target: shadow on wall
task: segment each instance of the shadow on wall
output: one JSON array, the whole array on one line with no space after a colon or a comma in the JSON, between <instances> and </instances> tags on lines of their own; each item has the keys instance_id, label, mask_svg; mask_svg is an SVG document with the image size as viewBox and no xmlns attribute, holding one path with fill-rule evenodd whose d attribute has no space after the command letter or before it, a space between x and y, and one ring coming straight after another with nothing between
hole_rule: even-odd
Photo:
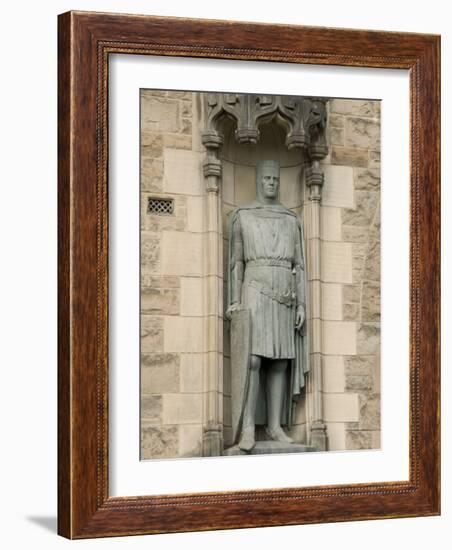
<instances>
[{"instance_id":1,"label":"shadow on wall","mask_svg":"<svg viewBox=\"0 0 452 550\"><path fill-rule=\"evenodd\" d=\"M55 533L57 532L57 520L56 516L26 516L26 520L37 525L50 532Z\"/></svg>"}]
</instances>

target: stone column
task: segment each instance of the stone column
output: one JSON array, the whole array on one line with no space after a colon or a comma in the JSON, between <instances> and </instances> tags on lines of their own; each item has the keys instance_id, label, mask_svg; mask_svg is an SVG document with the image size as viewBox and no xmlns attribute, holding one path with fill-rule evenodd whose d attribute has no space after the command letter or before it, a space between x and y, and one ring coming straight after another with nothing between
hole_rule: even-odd
<instances>
[{"instance_id":1,"label":"stone column","mask_svg":"<svg viewBox=\"0 0 452 550\"><path fill-rule=\"evenodd\" d=\"M223 318L222 314L223 306L223 272L222 249L221 198L220 189L222 170L221 162L218 158L218 152L222 142L221 136L216 131L207 131L202 133L202 142L206 148L206 157L203 164L203 169L206 186L204 260L205 272L203 295L205 318L204 337L204 343L203 386L205 394L203 411L204 423L202 456L221 456L223 449L223 413L222 408L223 376L223 357L222 350Z\"/></svg>"},{"instance_id":2,"label":"stone column","mask_svg":"<svg viewBox=\"0 0 452 550\"><path fill-rule=\"evenodd\" d=\"M323 405L322 392L323 388L322 371L322 295L321 272L321 209L320 204L322 187L324 182L324 175L319 163L319 159L325 156L324 151L316 153L314 147L310 152L311 162L306 169L305 180L309 193L309 201L306 205L306 232L308 241L307 245L308 255L308 277L310 293L311 315L310 347L311 351L311 372L307 382L308 395L311 400L311 407L307 407L307 437L310 438L309 444L321 452L327 449L327 442L326 428L323 418Z\"/></svg>"}]
</instances>

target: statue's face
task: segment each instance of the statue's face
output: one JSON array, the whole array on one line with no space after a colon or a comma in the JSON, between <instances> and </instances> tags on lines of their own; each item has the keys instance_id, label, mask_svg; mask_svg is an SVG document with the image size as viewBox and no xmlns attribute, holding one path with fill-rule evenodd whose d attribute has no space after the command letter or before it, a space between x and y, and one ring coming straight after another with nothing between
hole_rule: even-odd
<instances>
[{"instance_id":1,"label":"statue's face","mask_svg":"<svg viewBox=\"0 0 452 550\"><path fill-rule=\"evenodd\" d=\"M280 179L278 170L268 167L263 170L261 178L261 187L263 195L267 198L277 198L278 195Z\"/></svg>"}]
</instances>

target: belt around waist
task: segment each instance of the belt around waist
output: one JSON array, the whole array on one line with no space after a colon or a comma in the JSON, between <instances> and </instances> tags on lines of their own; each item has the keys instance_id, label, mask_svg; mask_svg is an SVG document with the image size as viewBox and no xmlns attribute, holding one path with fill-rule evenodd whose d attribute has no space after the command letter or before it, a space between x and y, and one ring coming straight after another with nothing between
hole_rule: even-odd
<instances>
[{"instance_id":1,"label":"belt around waist","mask_svg":"<svg viewBox=\"0 0 452 550\"><path fill-rule=\"evenodd\" d=\"M250 267L273 266L282 267L290 270L292 268L292 264L289 260L266 259L257 259L255 260L250 260L246 262L246 267Z\"/></svg>"}]
</instances>

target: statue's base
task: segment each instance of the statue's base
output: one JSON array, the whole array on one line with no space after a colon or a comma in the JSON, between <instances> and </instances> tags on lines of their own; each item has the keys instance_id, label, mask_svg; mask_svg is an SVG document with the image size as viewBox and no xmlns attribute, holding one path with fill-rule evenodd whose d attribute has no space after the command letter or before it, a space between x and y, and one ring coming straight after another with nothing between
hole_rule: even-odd
<instances>
[{"instance_id":1,"label":"statue's base","mask_svg":"<svg viewBox=\"0 0 452 550\"><path fill-rule=\"evenodd\" d=\"M317 448L297 443L285 443L269 440L265 440L261 441L257 441L253 449L249 452L242 450L236 445L228 448L223 451L223 456L250 455L273 454L301 453L304 452L315 452Z\"/></svg>"}]
</instances>

